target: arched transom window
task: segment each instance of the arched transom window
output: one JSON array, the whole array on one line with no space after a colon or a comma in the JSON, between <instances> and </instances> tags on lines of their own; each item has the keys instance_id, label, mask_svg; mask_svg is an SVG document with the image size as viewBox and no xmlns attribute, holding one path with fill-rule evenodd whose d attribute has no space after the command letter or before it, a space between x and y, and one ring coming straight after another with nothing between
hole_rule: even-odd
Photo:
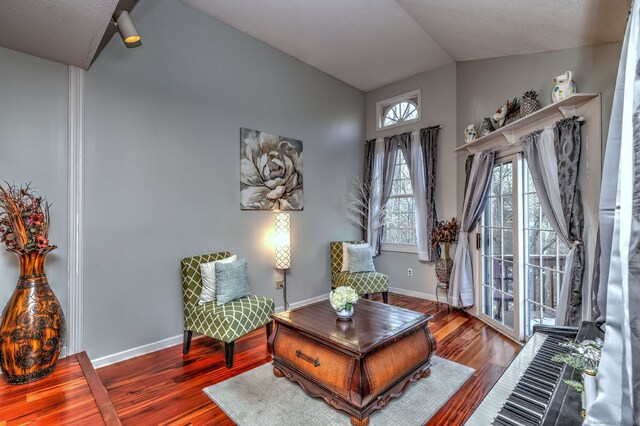
<instances>
[{"instance_id":1,"label":"arched transom window","mask_svg":"<svg viewBox=\"0 0 640 426\"><path fill-rule=\"evenodd\" d=\"M377 125L377 130L398 127L407 124L416 122L420 120L420 89L392 98L377 102L377 112L378 116Z\"/></svg>"}]
</instances>

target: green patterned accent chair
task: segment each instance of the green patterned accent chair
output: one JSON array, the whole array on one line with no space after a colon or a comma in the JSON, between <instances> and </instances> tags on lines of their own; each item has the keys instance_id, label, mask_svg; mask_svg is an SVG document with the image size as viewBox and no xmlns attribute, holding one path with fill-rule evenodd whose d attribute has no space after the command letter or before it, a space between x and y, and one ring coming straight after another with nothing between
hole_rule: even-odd
<instances>
[{"instance_id":1,"label":"green patterned accent chair","mask_svg":"<svg viewBox=\"0 0 640 426\"><path fill-rule=\"evenodd\" d=\"M387 275L377 272L361 272L353 273L341 271L343 263L343 252L342 245L342 241L330 242L332 288L336 288L342 286L351 286L359 294L367 298L369 294L376 293L382 293L384 303L388 303L389 280ZM361 244L365 241L343 241L352 244Z\"/></svg>"},{"instance_id":2,"label":"green patterned accent chair","mask_svg":"<svg viewBox=\"0 0 640 426\"><path fill-rule=\"evenodd\" d=\"M229 302L221 306L217 306L215 301L208 302L202 305L197 304L202 286L201 270L200 265L229 257L231 253L224 252L186 258L182 259L181 265L183 296L184 328L183 354L189 353L192 334L194 331L225 343L225 359L227 368L232 368L234 345L235 340L262 326L266 326L267 338L271 333L271 316L274 312L275 306L273 299L261 296L252 295Z\"/></svg>"}]
</instances>

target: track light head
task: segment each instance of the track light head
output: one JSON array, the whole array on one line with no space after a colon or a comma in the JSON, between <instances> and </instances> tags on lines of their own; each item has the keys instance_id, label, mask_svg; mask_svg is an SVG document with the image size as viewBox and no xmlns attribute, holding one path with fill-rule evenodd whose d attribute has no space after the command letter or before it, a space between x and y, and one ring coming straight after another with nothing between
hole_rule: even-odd
<instances>
[{"instance_id":1,"label":"track light head","mask_svg":"<svg viewBox=\"0 0 640 426\"><path fill-rule=\"evenodd\" d=\"M141 45L141 38L139 34L132 21L128 11L124 10L119 10L114 13L114 19L117 25L117 29L126 46L130 48L137 47Z\"/></svg>"}]
</instances>

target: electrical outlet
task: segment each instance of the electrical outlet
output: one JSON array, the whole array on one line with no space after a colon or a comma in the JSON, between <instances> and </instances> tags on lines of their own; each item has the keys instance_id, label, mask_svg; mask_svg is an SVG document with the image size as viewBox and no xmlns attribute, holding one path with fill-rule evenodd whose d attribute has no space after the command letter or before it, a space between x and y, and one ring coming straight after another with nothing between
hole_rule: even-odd
<instances>
[{"instance_id":1,"label":"electrical outlet","mask_svg":"<svg viewBox=\"0 0 640 426\"><path fill-rule=\"evenodd\" d=\"M276 280L276 289L283 289L284 287L284 280Z\"/></svg>"},{"instance_id":2,"label":"electrical outlet","mask_svg":"<svg viewBox=\"0 0 640 426\"><path fill-rule=\"evenodd\" d=\"M413 276L413 272L412 268L408 268L408 276L411 277Z\"/></svg>"}]
</instances>

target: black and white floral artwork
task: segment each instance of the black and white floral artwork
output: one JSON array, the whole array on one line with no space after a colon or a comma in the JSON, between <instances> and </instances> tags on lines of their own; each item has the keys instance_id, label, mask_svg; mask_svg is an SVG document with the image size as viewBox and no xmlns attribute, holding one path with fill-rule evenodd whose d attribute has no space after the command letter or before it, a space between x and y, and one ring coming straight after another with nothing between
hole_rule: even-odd
<instances>
[{"instance_id":1,"label":"black and white floral artwork","mask_svg":"<svg viewBox=\"0 0 640 426\"><path fill-rule=\"evenodd\" d=\"M303 145L302 141L275 135L261 131L241 128L241 210L303 210Z\"/></svg>"}]
</instances>

